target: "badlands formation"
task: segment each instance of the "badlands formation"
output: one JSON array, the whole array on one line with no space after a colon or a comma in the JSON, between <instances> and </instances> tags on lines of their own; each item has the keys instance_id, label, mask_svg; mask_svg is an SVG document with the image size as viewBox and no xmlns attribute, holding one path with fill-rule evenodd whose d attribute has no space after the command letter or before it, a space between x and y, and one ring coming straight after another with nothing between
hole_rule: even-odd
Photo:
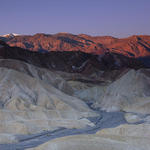
<instances>
[{"instance_id":1,"label":"badlands formation","mask_svg":"<svg viewBox=\"0 0 150 150\"><path fill-rule=\"evenodd\" d=\"M126 64L127 58L123 56L110 54L104 57L102 62L100 57L77 53L69 53L64 54L69 56L66 61L61 54L58 60L50 54L48 56L44 55L41 57L39 53L34 53L18 48L12 48L2 42L0 44L0 131L0 150L21 150L25 149L34 150L117 150L150 150L150 69L146 68L143 63L136 60L128 59L132 64ZM85 63L80 60L77 64L74 59L75 55L84 59ZM111 68L108 67L109 64L107 58L113 58L113 64ZM44 64L44 60L40 60L37 58L45 58L45 62L49 56L52 59ZM73 64L67 64L65 63L70 60ZM126 60L126 61L121 62L121 60Z\"/></svg>"}]
</instances>

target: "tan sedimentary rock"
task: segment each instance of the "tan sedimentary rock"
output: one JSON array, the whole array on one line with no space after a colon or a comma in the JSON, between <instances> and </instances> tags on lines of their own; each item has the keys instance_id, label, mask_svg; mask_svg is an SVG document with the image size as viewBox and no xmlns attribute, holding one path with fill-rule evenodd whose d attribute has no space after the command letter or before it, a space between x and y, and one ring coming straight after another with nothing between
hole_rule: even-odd
<instances>
[{"instance_id":1,"label":"tan sedimentary rock","mask_svg":"<svg viewBox=\"0 0 150 150\"><path fill-rule=\"evenodd\" d=\"M150 142L149 144L150 136L150 126L147 124L143 124L139 125L121 125L115 128L105 129L102 130L93 135L82 135L70 136L57 139L50 141L35 148L31 148L30 150L68 150L66 149L73 150L121 150L149 150L150 148Z\"/></svg>"}]
</instances>

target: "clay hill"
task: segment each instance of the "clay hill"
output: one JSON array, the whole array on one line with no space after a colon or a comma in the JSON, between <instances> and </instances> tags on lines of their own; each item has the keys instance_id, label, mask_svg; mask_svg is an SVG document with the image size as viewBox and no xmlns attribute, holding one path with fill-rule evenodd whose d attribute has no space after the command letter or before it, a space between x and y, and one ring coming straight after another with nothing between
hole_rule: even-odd
<instances>
[{"instance_id":1,"label":"clay hill","mask_svg":"<svg viewBox=\"0 0 150 150\"><path fill-rule=\"evenodd\" d=\"M102 54L94 53L87 53L79 51L73 51L70 49L81 47L77 43L67 51L52 51L44 53L37 51L32 51L14 46L10 46L3 41L0 41L0 150L70 150L150 150L150 69L146 68L147 66L148 55L142 58L129 57L122 53L107 51ZM114 39L104 41L102 37L103 44L101 48L111 44L117 40L121 42L130 40L130 38L122 40ZM22 38L25 36L8 36L2 38L8 42L17 38ZM86 35L80 35L80 38L86 39ZM136 51L141 45L141 43L137 45ZM148 53L148 44L145 49ZM36 35L39 41L38 35ZM62 46L64 46L65 41Z\"/></svg>"},{"instance_id":2,"label":"clay hill","mask_svg":"<svg viewBox=\"0 0 150 150\"><path fill-rule=\"evenodd\" d=\"M144 35L134 36L136 35L126 38L121 38L123 39L116 38L109 36L91 36L83 34L75 35L68 33L60 33L51 35L49 34L40 34L40 33L32 36L22 35L13 36L12 34L6 36L0 37L0 39L4 40L5 41L11 46L15 46L34 51L39 51L43 52L52 51L81 51L87 53L103 54L107 52L116 53L124 55L130 57L142 57L149 56L150 54L150 36Z\"/></svg>"}]
</instances>

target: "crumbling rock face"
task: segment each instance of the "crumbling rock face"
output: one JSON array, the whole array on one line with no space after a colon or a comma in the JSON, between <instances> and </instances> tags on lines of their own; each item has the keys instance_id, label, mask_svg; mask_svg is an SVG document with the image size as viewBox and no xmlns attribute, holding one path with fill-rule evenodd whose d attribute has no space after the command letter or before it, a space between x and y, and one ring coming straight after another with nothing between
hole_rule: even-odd
<instances>
[{"instance_id":1,"label":"crumbling rock face","mask_svg":"<svg viewBox=\"0 0 150 150\"><path fill-rule=\"evenodd\" d=\"M148 114L150 113L149 109L150 97L150 93L149 89L150 85L150 70L148 69L141 69L137 71L135 70L129 70L128 72L124 72L124 74L113 82L108 85L99 85L80 90L76 90L75 95L80 98L86 100L84 101L89 101L93 103L93 107L100 108L107 111L116 111L120 110L128 112L135 112L139 113Z\"/></svg>"},{"instance_id":2,"label":"crumbling rock face","mask_svg":"<svg viewBox=\"0 0 150 150\"><path fill-rule=\"evenodd\" d=\"M73 90L72 89L63 78L56 74L56 73L46 69L37 67L29 64L22 61L10 59L0 59L0 67L2 67L18 71L25 74L43 81L46 83L50 84L56 88L62 91L63 92L68 94L71 95L73 94Z\"/></svg>"},{"instance_id":3,"label":"crumbling rock face","mask_svg":"<svg viewBox=\"0 0 150 150\"><path fill-rule=\"evenodd\" d=\"M0 70L1 74L0 75L0 133L15 134L28 134L40 132L44 130L52 130L56 129L60 127L75 128L82 128L87 125L91 126L94 124L85 118L88 117L97 116L97 114L91 110L89 108L86 104L79 99L68 95L63 92L71 94L72 91L67 90L67 87L71 89L67 83L58 75L54 76L52 72L45 69L41 69L25 63L19 61L13 60L1 60L0 65L1 63Z\"/></svg>"}]
</instances>

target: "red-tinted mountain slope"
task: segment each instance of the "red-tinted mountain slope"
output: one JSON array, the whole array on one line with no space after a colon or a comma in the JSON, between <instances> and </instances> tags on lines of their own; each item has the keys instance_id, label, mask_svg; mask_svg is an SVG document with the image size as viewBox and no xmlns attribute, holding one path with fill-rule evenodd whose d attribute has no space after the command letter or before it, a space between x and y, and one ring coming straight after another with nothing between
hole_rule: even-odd
<instances>
[{"instance_id":1,"label":"red-tinted mountain slope","mask_svg":"<svg viewBox=\"0 0 150 150\"><path fill-rule=\"evenodd\" d=\"M43 34L36 34L32 36L16 36L9 38L2 38L11 46L16 46L34 51L43 51L41 52L50 51L80 51L88 53L103 54L106 52L110 52L117 53L131 57L139 57L150 56L150 36L142 36L144 35L138 36L132 36L127 38L121 39L116 38L109 36L91 36L83 34L77 35L75 35L67 33L60 33L58 34L51 35Z\"/></svg>"},{"instance_id":2,"label":"red-tinted mountain slope","mask_svg":"<svg viewBox=\"0 0 150 150\"><path fill-rule=\"evenodd\" d=\"M11 47L6 44L5 43L0 41L0 46L1 44L0 51L0 58L3 59L14 59L24 61L26 62L37 66L55 70L59 70L69 72L78 72L88 74L100 70L110 70L126 68L134 68L136 69L146 67L141 60L133 58L130 58L120 54L107 52L103 55L99 55L86 53L79 51L72 51L68 52L68 51L59 52L57 51L45 53L35 52L24 49L17 47Z\"/></svg>"}]
</instances>

